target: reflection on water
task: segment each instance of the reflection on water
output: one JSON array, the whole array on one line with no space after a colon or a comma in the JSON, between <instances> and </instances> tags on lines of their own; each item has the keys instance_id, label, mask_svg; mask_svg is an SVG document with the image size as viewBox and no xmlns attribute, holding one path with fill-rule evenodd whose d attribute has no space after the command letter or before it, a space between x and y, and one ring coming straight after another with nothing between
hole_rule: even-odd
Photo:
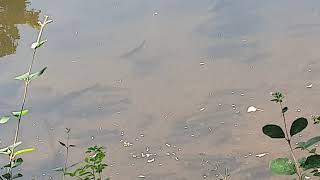
<instances>
[{"instance_id":1,"label":"reflection on water","mask_svg":"<svg viewBox=\"0 0 320 180\"><path fill-rule=\"evenodd\" d=\"M40 11L36 10L27 10L27 6L31 3L29 1L23 0L0 0L0 53L0 57L6 56L15 53L18 44L17 40L20 38L19 31L17 25L22 24L27 24L36 29Z\"/></svg>"}]
</instances>

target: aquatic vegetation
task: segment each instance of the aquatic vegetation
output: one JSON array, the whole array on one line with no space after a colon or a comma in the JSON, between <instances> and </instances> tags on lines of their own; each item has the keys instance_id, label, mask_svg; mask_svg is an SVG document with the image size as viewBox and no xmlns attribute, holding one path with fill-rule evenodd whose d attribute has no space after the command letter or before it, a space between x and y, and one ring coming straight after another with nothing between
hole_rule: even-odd
<instances>
[{"instance_id":1,"label":"aquatic vegetation","mask_svg":"<svg viewBox=\"0 0 320 180\"><path fill-rule=\"evenodd\" d=\"M31 82L39 77L46 71L47 67L46 67L41 70L37 72L32 73L32 68L34 64L36 55L37 49L41 47L48 40L41 40L43 30L46 25L52 22L52 20L48 20L49 16L45 16L44 22L37 22L41 26L36 42L33 43L31 47L33 49L33 53L32 60L27 72L19 76L15 77L15 79L24 82L24 91L21 108L19 111L13 111L10 115L2 116L0 119L0 124L7 123L10 119L15 118L17 119L17 123L14 137L13 144L1 149L0 150L0 154L8 155L9 163L1 168L6 172L0 176L0 180L5 179L10 180L22 177L23 175L20 173L15 174L14 170L22 164L24 160L20 156L24 153L34 151L34 148L29 148L18 150L15 148L23 143L18 141L21 124L22 117L28 114L29 110L25 109L28 91L29 86Z\"/></svg>"},{"instance_id":2,"label":"aquatic vegetation","mask_svg":"<svg viewBox=\"0 0 320 180\"><path fill-rule=\"evenodd\" d=\"M65 176L75 177L78 179L83 180L109 180L109 178L105 178L103 179L101 175L103 171L108 165L102 162L104 161L106 155L105 154L104 147L95 145L97 146L90 147L87 149L85 158L82 166L75 169L74 171L70 172L64 172Z\"/></svg>"},{"instance_id":3,"label":"aquatic vegetation","mask_svg":"<svg viewBox=\"0 0 320 180\"><path fill-rule=\"evenodd\" d=\"M64 180L66 176L73 177L79 180L107 180L110 178L106 178L102 179L102 175L101 175L103 171L108 165L104 163L103 162L106 156L105 154L104 147L95 145L97 146L89 147L86 151L86 156L81 167L79 167L72 171L68 170L71 169L81 163L78 163L80 162L70 165L72 166L68 166L68 159L70 151L70 147L71 148L75 147L75 145L69 143L70 138L71 130L70 128L66 128L67 139L66 142L58 141L61 146L65 148L65 162L63 167L59 167L52 170L55 171L64 173L63 174L63 178Z\"/></svg>"},{"instance_id":4,"label":"aquatic vegetation","mask_svg":"<svg viewBox=\"0 0 320 180\"><path fill-rule=\"evenodd\" d=\"M283 121L284 125L284 130L279 126L274 124L270 124L266 125L262 128L263 133L268 136L274 139L282 139L286 140L289 150L290 150L291 158L283 157L278 158L271 161L270 166L271 171L275 174L282 175L292 175L296 174L299 180L306 178L308 174L312 174L314 176L320 176L320 172L318 168L320 168L320 155L316 153L317 148L311 148L320 141L320 136L313 137L305 142L299 142L295 148L293 148L292 141L292 137L303 131L308 125L308 121L305 117L296 118L291 125L290 129L288 129L286 117L285 115L288 111L288 107L283 107L284 94L277 92L272 94L274 99L270 100L279 104L281 111ZM308 154L308 156L297 159L296 155L294 153L295 149L305 150ZM313 117L314 124L318 124L320 121L320 117Z\"/></svg>"}]
</instances>

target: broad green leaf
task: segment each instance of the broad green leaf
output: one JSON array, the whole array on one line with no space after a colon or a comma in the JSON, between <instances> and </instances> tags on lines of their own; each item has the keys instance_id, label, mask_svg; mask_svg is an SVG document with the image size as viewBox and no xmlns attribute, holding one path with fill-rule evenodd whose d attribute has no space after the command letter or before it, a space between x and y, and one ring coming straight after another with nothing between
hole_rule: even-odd
<instances>
[{"instance_id":1,"label":"broad green leaf","mask_svg":"<svg viewBox=\"0 0 320 180\"><path fill-rule=\"evenodd\" d=\"M282 110L282 113L284 113L288 111L288 107L284 107Z\"/></svg>"},{"instance_id":2,"label":"broad green leaf","mask_svg":"<svg viewBox=\"0 0 320 180\"><path fill-rule=\"evenodd\" d=\"M292 136L299 133L300 132L307 127L308 123L307 119L302 117L297 119L292 123L290 130L290 135Z\"/></svg>"},{"instance_id":3,"label":"broad green leaf","mask_svg":"<svg viewBox=\"0 0 320 180\"><path fill-rule=\"evenodd\" d=\"M20 111L12 112L12 115L16 117L17 118L21 117L19 116L23 116L27 114L28 114L29 110L24 110Z\"/></svg>"},{"instance_id":4,"label":"broad green leaf","mask_svg":"<svg viewBox=\"0 0 320 180\"><path fill-rule=\"evenodd\" d=\"M28 71L27 73L25 73L14 78L14 79L24 81L28 81L29 75Z\"/></svg>"},{"instance_id":5,"label":"broad green leaf","mask_svg":"<svg viewBox=\"0 0 320 180\"><path fill-rule=\"evenodd\" d=\"M296 171L295 166L293 162L287 158L279 158L272 160L270 166L272 172L276 174L283 175L291 175L295 174Z\"/></svg>"},{"instance_id":6,"label":"broad green leaf","mask_svg":"<svg viewBox=\"0 0 320 180\"><path fill-rule=\"evenodd\" d=\"M9 116L4 116L0 118L0 124L4 124L8 122L10 118Z\"/></svg>"},{"instance_id":7,"label":"broad green leaf","mask_svg":"<svg viewBox=\"0 0 320 180\"><path fill-rule=\"evenodd\" d=\"M20 173L19 173L15 175L13 175L12 179L14 179L19 178L24 176Z\"/></svg>"},{"instance_id":8,"label":"broad green leaf","mask_svg":"<svg viewBox=\"0 0 320 180\"><path fill-rule=\"evenodd\" d=\"M31 152L35 150L34 148L27 148L25 149L19 150L15 152L13 157L14 157L20 154L28 152Z\"/></svg>"},{"instance_id":9,"label":"broad green leaf","mask_svg":"<svg viewBox=\"0 0 320 180\"><path fill-rule=\"evenodd\" d=\"M262 128L264 129L262 129L264 134L272 138L285 138L285 135L283 131L280 126L269 124L271 125L267 125Z\"/></svg>"},{"instance_id":10,"label":"broad green leaf","mask_svg":"<svg viewBox=\"0 0 320 180\"><path fill-rule=\"evenodd\" d=\"M41 70L41 71L33 73L34 74L30 74L29 79L29 81L35 80L36 79L40 76L46 71L47 67L46 67Z\"/></svg>"},{"instance_id":11,"label":"broad green leaf","mask_svg":"<svg viewBox=\"0 0 320 180\"><path fill-rule=\"evenodd\" d=\"M306 142L299 142L297 146L297 148L300 148L304 150L310 147L316 143L320 141L320 136L315 136L317 137L314 137L310 139Z\"/></svg>"},{"instance_id":12,"label":"broad green leaf","mask_svg":"<svg viewBox=\"0 0 320 180\"><path fill-rule=\"evenodd\" d=\"M305 170L315 168L319 168L320 166L320 155L312 155L308 157L307 158L303 166L302 166Z\"/></svg>"}]
</instances>

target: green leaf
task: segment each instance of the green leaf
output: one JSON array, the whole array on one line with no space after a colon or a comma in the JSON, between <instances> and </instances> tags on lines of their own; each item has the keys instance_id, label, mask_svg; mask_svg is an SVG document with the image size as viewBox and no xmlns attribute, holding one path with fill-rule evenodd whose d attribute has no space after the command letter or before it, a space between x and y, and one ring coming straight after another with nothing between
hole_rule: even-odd
<instances>
[{"instance_id":1,"label":"green leaf","mask_svg":"<svg viewBox=\"0 0 320 180\"><path fill-rule=\"evenodd\" d=\"M28 152L31 152L35 150L34 148L28 148L20 150L19 150L14 153L13 157L14 157L20 154Z\"/></svg>"},{"instance_id":2,"label":"green leaf","mask_svg":"<svg viewBox=\"0 0 320 180\"><path fill-rule=\"evenodd\" d=\"M14 78L14 79L23 81L28 82L29 82L36 79L40 76L46 71L47 67L46 67L41 70L41 71L33 73L29 75L29 73L28 72Z\"/></svg>"},{"instance_id":3,"label":"green leaf","mask_svg":"<svg viewBox=\"0 0 320 180\"><path fill-rule=\"evenodd\" d=\"M288 111L288 107L284 107L282 110L282 113L284 113Z\"/></svg>"},{"instance_id":4,"label":"green leaf","mask_svg":"<svg viewBox=\"0 0 320 180\"><path fill-rule=\"evenodd\" d=\"M1 176L4 177L6 179L10 179L11 177L12 176L8 173L4 174Z\"/></svg>"},{"instance_id":5,"label":"green leaf","mask_svg":"<svg viewBox=\"0 0 320 180\"><path fill-rule=\"evenodd\" d=\"M300 164L300 167L303 167L307 158L305 157L301 157L303 158L298 159L298 163Z\"/></svg>"},{"instance_id":6,"label":"green leaf","mask_svg":"<svg viewBox=\"0 0 320 180\"><path fill-rule=\"evenodd\" d=\"M307 127L308 123L307 119L302 117L297 119L292 123L292 125L290 129L290 135L293 136L296 134L297 134Z\"/></svg>"},{"instance_id":7,"label":"green leaf","mask_svg":"<svg viewBox=\"0 0 320 180\"><path fill-rule=\"evenodd\" d=\"M9 116L4 116L0 118L0 124L4 124L8 122L10 118Z\"/></svg>"},{"instance_id":8,"label":"green leaf","mask_svg":"<svg viewBox=\"0 0 320 180\"><path fill-rule=\"evenodd\" d=\"M270 166L272 172L279 175L291 175L295 174L296 171L295 166L293 162L287 158L278 158L273 160L272 159Z\"/></svg>"},{"instance_id":9,"label":"green leaf","mask_svg":"<svg viewBox=\"0 0 320 180\"><path fill-rule=\"evenodd\" d=\"M17 118L21 117L19 116L23 116L27 114L28 114L29 110L24 110L20 111L12 112L12 115L16 117Z\"/></svg>"},{"instance_id":10,"label":"green leaf","mask_svg":"<svg viewBox=\"0 0 320 180\"><path fill-rule=\"evenodd\" d=\"M262 128L264 134L272 138L285 138L285 135L283 131L280 126L269 124L271 125L267 125Z\"/></svg>"},{"instance_id":11,"label":"green leaf","mask_svg":"<svg viewBox=\"0 0 320 180\"><path fill-rule=\"evenodd\" d=\"M60 144L61 145L64 147L67 147L66 144L60 141L58 141Z\"/></svg>"},{"instance_id":12,"label":"green leaf","mask_svg":"<svg viewBox=\"0 0 320 180\"><path fill-rule=\"evenodd\" d=\"M20 173L19 173L15 175L11 178L14 179L19 178L24 176Z\"/></svg>"},{"instance_id":13,"label":"green leaf","mask_svg":"<svg viewBox=\"0 0 320 180\"><path fill-rule=\"evenodd\" d=\"M315 168L319 168L320 166L320 155L312 155L308 157L307 158L303 166L302 166L305 170Z\"/></svg>"},{"instance_id":14,"label":"green leaf","mask_svg":"<svg viewBox=\"0 0 320 180\"><path fill-rule=\"evenodd\" d=\"M21 158L19 158L15 160L12 168L18 167L19 166L23 163L23 159Z\"/></svg>"},{"instance_id":15,"label":"green leaf","mask_svg":"<svg viewBox=\"0 0 320 180\"><path fill-rule=\"evenodd\" d=\"M39 77L46 71L47 67L46 67L41 70L41 71L33 73L34 74L30 74L29 78L29 82L30 81L37 79Z\"/></svg>"},{"instance_id":16,"label":"green leaf","mask_svg":"<svg viewBox=\"0 0 320 180\"><path fill-rule=\"evenodd\" d=\"M314 137L310 139L306 142L299 142L297 146L297 148L300 148L304 150L308 148L316 143L320 141L320 136L315 136L317 137Z\"/></svg>"},{"instance_id":17,"label":"green leaf","mask_svg":"<svg viewBox=\"0 0 320 180\"><path fill-rule=\"evenodd\" d=\"M59 172L64 171L64 168L62 167L58 167L51 170L54 171L58 171Z\"/></svg>"},{"instance_id":18,"label":"green leaf","mask_svg":"<svg viewBox=\"0 0 320 180\"><path fill-rule=\"evenodd\" d=\"M316 148L314 148L310 150L309 153L315 153L316 152Z\"/></svg>"},{"instance_id":19,"label":"green leaf","mask_svg":"<svg viewBox=\"0 0 320 180\"><path fill-rule=\"evenodd\" d=\"M47 42L47 40L44 40L40 42L34 42L31 46L32 49L36 49L42 46L43 44Z\"/></svg>"},{"instance_id":20,"label":"green leaf","mask_svg":"<svg viewBox=\"0 0 320 180\"><path fill-rule=\"evenodd\" d=\"M25 73L14 78L15 80L28 81L29 75L28 71L27 73Z\"/></svg>"},{"instance_id":21,"label":"green leaf","mask_svg":"<svg viewBox=\"0 0 320 180\"><path fill-rule=\"evenodd\" d=\"M0 149L0 154L5 154L6 155L10 154L10 150L11 150L20 145L21 143L22 145L22 142L18 142L16 143L11 145L4 148Z\"/></svg>"},{"instance_id":22,"label":"green leaf","mask_svg":"<svg viewBox=\"0 0 320 180\"><path fill-rule=\"evenodd\" d=\"M320 176L320 172L317 172L312 175L314 176L318 176L319 177Z\"/></svg>"},{"instance_id":23,"label":"green leaf","mask_svg":"<svg viewBox=\"0 0 320 180\"><path fill-rule=\"evenodd\" d=\"M272 93L272 96L275 98L270 101L274 101L278 103L283 101L284 97L285 96L281 94L283 93L278 92Z\"/></svg>"},{"instance_id":24,"label":"green leaf","mask_svg":"<svg viewBox=\"0 0 320 180\"><path fill-rule=\"evenodd\" d=\"M319 124L320 122L320 116L313 116L312 118L314 122L314 124Z\"/></svg>"}]
</instances>

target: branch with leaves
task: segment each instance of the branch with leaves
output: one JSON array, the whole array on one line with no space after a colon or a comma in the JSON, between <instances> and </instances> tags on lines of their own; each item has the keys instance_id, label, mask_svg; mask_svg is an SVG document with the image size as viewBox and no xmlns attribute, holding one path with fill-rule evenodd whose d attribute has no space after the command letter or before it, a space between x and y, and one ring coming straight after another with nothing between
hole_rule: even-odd
<instances>
[{"instance_id":1,"label":"branch with leaves","mask_svg":"<svg viewBox=\"0 0 320 180\"><path fill-rule=\"evenodd\" d=\"M272 94L274 99L270 100L279 104L281 111L282 118L284 125L284 131L280 126L272 124L266 125L262 128L263 133L268 136L275 139L285 139L289 148L292 160L288 158L283 157L272 160L270 164L270 168L273 173L280 175L291 175L296 174L299 180L301 180L307 176L308 172L316 176L320 176L320 172L318 170L320 167L320 156L316 152L316 148L308 149L320 141L320 136L314 137L305 142L301 142L297 143L297 147L293 148L292 143L292 137L303 131L308 125L308 120L303 117L298 118L293 121L289 130L287 126L287 122L285 114L287 113L289 107L283 107L284 94L277 92ZM305 150L312 155L298 159L294 153L295 149ZM315 125L318 118L320 123L320 117L314 119Z\"/></svg>"},{"instance_id":2,"label":"branch with leaves","mask_svg":"<svg viewBox=\"0 0 320 180\"><path fill-rule=\"evenodd\" d=\"M37 72L32 73L32 70L35 60L37 49L41 47L48 40L41 40L42 34L45 26L53 21L52 20L48 20L49 16L45 16L44 21L42 22L38 22L41 28L38 34L37 40L31 46L33 53L32 60L30 64L27 72L19 76L15 77L16 80L20 80L24 82L24 90L21 107L19 111L15 111L8 115L2 116L0 119L0 124L4 124L8 122L12 117L16 118L18 121L16 126L14 139L13 144L4 148L0 150L0 154L8 155L9 159L9 163L1 168L6 170L6 173L0 176L0 180L3 179L10 180L22 177L22 173L14 174L12 170L19 166L23 163L23 160L20 156L18 159L18 155L28 152L34 151L34 148L30 148L19 150L14 149L22 143L18 141L19 135L22 117L28 114L29 110L25 109L28 90L29 86L31 82L39 77L46 71L47 67L46 67L41 70Z\"/></svg>"}]
</instances>

